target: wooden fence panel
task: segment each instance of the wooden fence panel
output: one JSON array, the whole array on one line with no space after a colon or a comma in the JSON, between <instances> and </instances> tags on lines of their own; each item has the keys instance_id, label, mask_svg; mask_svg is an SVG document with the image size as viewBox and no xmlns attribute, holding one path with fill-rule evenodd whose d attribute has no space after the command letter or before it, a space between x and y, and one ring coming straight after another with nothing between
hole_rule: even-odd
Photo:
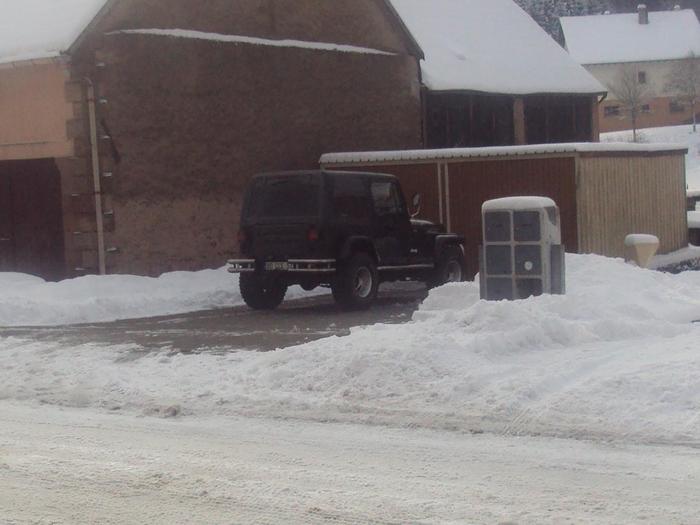
<instances>
[{"instance_id":1,"label":"wooden fence panel","mask_svg":"<svg viewBox=\"0 0 700 525\"><path fill-rule=\"evenodd\" d=\"M637 156L581 157L579 161L579 219L581 234L581 251L585 253L597 253L609 256L624 256L624 237L632 232L657 235L661 242L660 253L667 253L683 248L688 245L688 234L685 193L685 160L683 155L665 155L661 156Z\"/></svg>"},{"instance_id":2,"label":"wooden fence panel","mask_svg":"<svg viewBox=\"0 0 700 525\"><path fill-rule=\"evenodd\" d=\"M481 243L481 207L483 202L490 199L513 196L542 196L552 198L560 207L562 223L562 239L568 252L578 252L575 157L482 160L450 163L448 167L451 223L452 230L465 236L468 268L469 276L475 275L478 271L478 247Z\"/></svg>"}]
</instances>

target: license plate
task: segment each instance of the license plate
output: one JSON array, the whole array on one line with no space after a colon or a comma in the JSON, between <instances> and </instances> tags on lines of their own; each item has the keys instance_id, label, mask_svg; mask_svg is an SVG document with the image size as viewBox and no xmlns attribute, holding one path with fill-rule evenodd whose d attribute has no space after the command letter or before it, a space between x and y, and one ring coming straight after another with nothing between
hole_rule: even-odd
<instances>
[{"instance_id":1,"label":"license plate","mask_svg":"<svg viewBox=\"0 0 700 525\"><path fill-rule=\"evenodd\" d=\"M289 263L287 262L266 262L265 265L265 269L269 271L287 271L289 268Z\"/></svg>"}]
</instances>

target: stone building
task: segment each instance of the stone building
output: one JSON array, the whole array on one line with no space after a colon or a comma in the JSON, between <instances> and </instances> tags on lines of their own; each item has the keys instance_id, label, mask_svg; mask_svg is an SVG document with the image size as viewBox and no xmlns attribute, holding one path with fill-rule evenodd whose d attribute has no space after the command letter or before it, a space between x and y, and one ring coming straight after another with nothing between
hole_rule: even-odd
<instances>
[{"instance_id":1,"label":"stone building","mask_svg":"<svg viewBox=\"0 0 700 525\"><path fill-rule=\"evenodd\" d=\"M53 279L90 273L132 273L153 275L170 270L221 266L235 251L242 190L250 176L259 171L316 167L321 153L338 149L413 148L422 145L419 64L422 53L385 0L166 0L10 0L0 5L0 18L16 32L0 39L0 270L29 272Z\"/></svg>"}]
</instances>

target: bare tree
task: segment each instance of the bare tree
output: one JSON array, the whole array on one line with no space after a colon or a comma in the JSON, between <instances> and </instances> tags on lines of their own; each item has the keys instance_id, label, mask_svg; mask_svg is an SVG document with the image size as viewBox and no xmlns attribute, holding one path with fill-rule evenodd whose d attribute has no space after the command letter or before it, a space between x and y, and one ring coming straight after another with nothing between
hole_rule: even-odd
<instances>
[{"instance_id":1,"label":"bare tree","mask_svg":"<svg viewBox=\"0 0 700 525\"><path fill-rule=\"evenodd\" d=\"M622 107L623 112L631 119L633 132L633 140L637 143L637 136L638 120L640 115L643 111L643 107L651 95L649 88L645 83L640 83L639 72L638 68L631 65L626 65L621 71L617 79L609 87L612 93L619 102Z\"/></svg>"},{"instance_id":2,"label":"bare tree","mask_svg":"<svg viewBox=\"0 0 700 525\"><path fill-rule=\"evenodd\" d=\"M684 59L676 63L670 72L667 84L667 88L674 96L677 99L691 108L693 117L693 132L697 132L697 126L696 107L699 101L700 95L700 59L692 52Z\"/></svg>"}]
</instances>

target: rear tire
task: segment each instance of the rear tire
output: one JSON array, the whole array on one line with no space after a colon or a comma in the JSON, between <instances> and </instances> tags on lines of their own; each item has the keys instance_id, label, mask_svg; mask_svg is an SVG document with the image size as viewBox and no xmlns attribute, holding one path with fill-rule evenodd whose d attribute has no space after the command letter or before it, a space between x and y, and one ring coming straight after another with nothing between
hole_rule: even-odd
<instances>
[{"instance_id":1,"label":"rear tire","mask_svg":"<svg viewBox=\"0 0 700 525\"><path fill-rule=\"evenodd\" d=\"M249 307L256 310L273 310L279 306L283 301L287 291L288 286L278 279L270 280L266 280L254 273L242 273L240 276L239 285L242 298Z\"/></svg>"},{"instance_id":2,"label":"rear tire","mask_svg":"<svg viewBox=\"0 0 700 525\"><path fill-rule=\"evenodd\" d=\"M334 299L342 308L350 310L361 310L370 308L376 299L378 290L379 278L376 264L370 256L364 253L358 253L353 256L340 268L335 281L332 286L332 291Z\"/></svg>"},{"instance_id":3,"label":"rear tire","mask_svg":"<svg viewBox=\"0 0 700 525\"><path fill-rule=\"evenodd\" d=\"M442 252L434 270L427 283L429 288L435 288L451 282L461 282L465 280L466 268L464 254L459 246L448 246Z\"/></svg>"}]
</instances>

